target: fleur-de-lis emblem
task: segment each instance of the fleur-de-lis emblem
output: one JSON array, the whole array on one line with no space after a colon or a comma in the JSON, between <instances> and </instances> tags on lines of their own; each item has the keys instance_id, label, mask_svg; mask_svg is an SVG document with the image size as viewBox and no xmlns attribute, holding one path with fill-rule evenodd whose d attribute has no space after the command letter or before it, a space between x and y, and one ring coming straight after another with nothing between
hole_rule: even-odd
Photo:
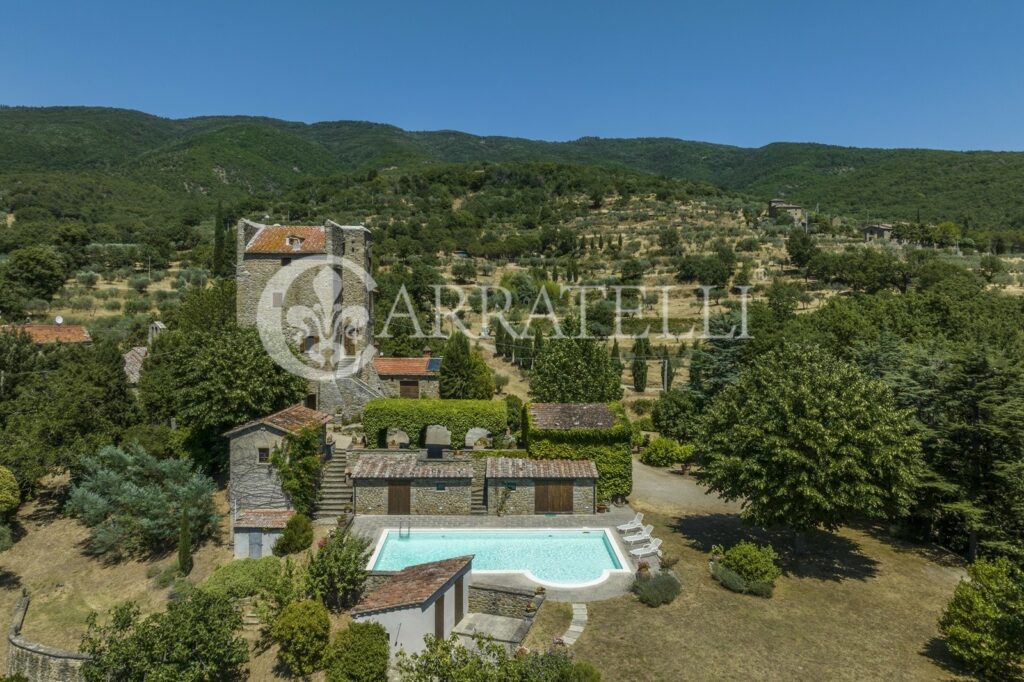
<instances>
[{"instance_id":1,"label":"fleur-de-lis emblem","mask_svg":"<svg viewBox=\"0 0 1024 682\"><path fill-rule=\"evenodd\" d=\"M369 321L368 311L362 306L350 306L343 308L339 302L343 280L333 268L323 267L314 277L313 290L317 300L312 307L304 305L291 306L286 313L287 324L295 330L295 341L305 352L306 360L319 367L329 368L347 358L344 341L346 337L353 340L363 333ZM307 344L306 339L314 339L313 344Z\"/></svg>"}]
</instances>

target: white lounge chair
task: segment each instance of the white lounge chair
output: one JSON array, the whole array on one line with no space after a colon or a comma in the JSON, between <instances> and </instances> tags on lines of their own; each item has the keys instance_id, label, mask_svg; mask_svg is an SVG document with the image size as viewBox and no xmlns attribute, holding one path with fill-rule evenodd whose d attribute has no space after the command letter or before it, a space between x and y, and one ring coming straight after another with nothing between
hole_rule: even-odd
<instances>
[{"instance_id":1,"label":"white lounge chair","mask_svg":"<svg viewBox=\"0 0 1024 682\"><path fill-rule=\"evenodd\" d=\"M616 527L618 531L625 533L639 531L642 527L643 513L637 512L633 520L629 522Z\"/></svg>"},{"instance_id":2,"label":"white lounge chair","mask_svg":"<svg viewBox=\"0 0 1024 682\"><path fill-rule=\"evenodd\" d=\"M642 547L636 549L630 550L630 554L635 557L642 557L654 555L659 553L659 548L662 543L662 539L654 538L649 543Z\"/></svg>"},{"instance_id":3,"label":"white lounge chair","mask_svg":"<svg viewBox=\"0 0 1024 682\"><path fill-rule=\"evenodd\" d=\"M623 541L631 544L633 543L649 541L651 540L651 534L654 528L653 525L645 525L638 533L624 537Z\"/></svg>"}]
</instances>

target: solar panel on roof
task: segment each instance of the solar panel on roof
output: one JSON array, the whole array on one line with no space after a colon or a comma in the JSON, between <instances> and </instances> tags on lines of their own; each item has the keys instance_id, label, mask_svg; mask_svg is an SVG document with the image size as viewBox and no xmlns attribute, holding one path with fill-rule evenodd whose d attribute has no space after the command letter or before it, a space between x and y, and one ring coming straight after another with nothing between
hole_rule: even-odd
<instances>
[{"instance_id":1,"label":"solar panel on roof","mask_svg":"<svg viewBox=\"0 0 1024 682\"><path fill-rule=\"evenodd\" d=\"M427 367L427 371L438 371L441 363L441 358L432 358L428 360Z\"/></svg>"}]
</instances>

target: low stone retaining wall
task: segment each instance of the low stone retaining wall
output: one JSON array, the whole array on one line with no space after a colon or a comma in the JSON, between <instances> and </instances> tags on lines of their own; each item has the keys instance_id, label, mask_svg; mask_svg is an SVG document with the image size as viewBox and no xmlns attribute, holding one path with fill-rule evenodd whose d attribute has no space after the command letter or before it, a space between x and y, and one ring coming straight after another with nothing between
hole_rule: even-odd
<instances>
[{"instance_id":1,"label":"low stone retaining wall","mask_svg":"<svg viewBox=\"0 0 1024 682\"><path fill-rule=\"evenodd\" d=\"M21 630L30 601L27 591L24 590L15 607L8 635L9 647L7 670L8 675L20 674L25 676L32 682L79 682L82 678L79 669L90 657L77 651L67 651L28 641L21 636Z\"/></svg>"},{"instance_id":2,"label":"low stone retaining wall","mask_svg":"<svg viewBox=\"0 0 1024 682\"><path fill-rule=\"evenodd\" d=\"M532 620L545 598L545 594L523 589L512 588L475 582L469 588L469 611L493 615Z\"/></svg>"}]
</instances>

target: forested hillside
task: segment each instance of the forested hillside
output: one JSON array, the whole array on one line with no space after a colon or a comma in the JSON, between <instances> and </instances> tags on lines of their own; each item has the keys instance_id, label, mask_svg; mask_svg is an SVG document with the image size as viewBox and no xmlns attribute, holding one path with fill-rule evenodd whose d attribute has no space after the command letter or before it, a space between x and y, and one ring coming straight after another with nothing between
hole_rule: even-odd
<instances>
[{"instance_id":1,"label":"forested hillside","mask_svg":"<svg viewBox=\"0 0 1024 682\"><path fill-rule=\"evenodd\" d=\"M762 200L779 195L827 213L874 220L953 221L967 228L997 229L1024 226L1024 199L1017 190L1024 179L1024 153L862 149L812 144L778 143L752 149L665 138L625 139L582 138L571 142L547 142L505 137L481 137L453 131L413 132L382 124L345 121L304 124L257 117L206 117L173 121L129 110L74 107L44 108L0 108L0 203L17 210L27 192L54 193L99 185L125 218L138 214L164 215L168 208L195 203L209 207L218 199L237 199L251 193L271 194L285 191L306 178L398 166L406 169L433 162L532 161L610 165L653 174L709 183Z\"/></svg>"}]
</instances>

